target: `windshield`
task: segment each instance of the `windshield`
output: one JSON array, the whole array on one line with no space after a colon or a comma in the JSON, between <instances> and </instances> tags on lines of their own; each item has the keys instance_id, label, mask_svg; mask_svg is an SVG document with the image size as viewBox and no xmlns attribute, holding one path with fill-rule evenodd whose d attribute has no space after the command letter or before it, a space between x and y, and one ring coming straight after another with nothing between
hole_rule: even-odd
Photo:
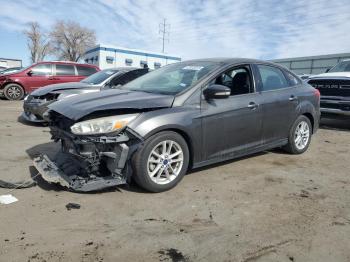
<instances>
[{"instance_id":1,"label":"windshield","mask_svg":"<svg viewBox=\"0 0 350 262\"><path fill-rule=\"evenodd\" d=\"M83 83L89 84L92 85L100 84L101 83L111 76L119 71L120 70L114 69L107 69L100 71L96 73L95 73L81 81Z\"/></svg>"},{"instance_id":2,"label":"windshield","mask_svg":"<svg viewBox=\"0 0 350 262\"><path fill-rule=\"evenodd\" d=\"M123 89L135 91L139 91L171 95L174 95L194 85L202 78L219 65L219 63L215 62L207 62L201 61L193 62L181 62L168 65L147 74L136 79L121 87Z\"/></svg>"},{"instance_id":3,"label":"windshield","mask_svg":"<svg viewBox=\"0 0 350 262\"><path fill-rule=\"evenodd\" d=\"M341 62L336 65L327 72L350 72L350 61L344 61L342 62Z\"/></svg>"},{"instance_id":4,"label":"windshield","mask_svg":"<svg viewBox=\"0 0 350 262\"><path fill-rule=\"evenodd\" d=\"M0 71L0 74L8 74L20 71L21 70L23 69L20 67L16 67L14 68L9 68L2 71Z\"/></svg>"}]
</instances>

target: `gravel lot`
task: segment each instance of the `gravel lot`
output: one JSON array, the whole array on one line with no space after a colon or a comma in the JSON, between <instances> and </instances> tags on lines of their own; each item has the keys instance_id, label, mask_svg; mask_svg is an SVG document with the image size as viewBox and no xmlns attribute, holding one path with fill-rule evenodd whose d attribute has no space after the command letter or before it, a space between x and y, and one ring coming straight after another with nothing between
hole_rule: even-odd
<instances>
[{"instance_id":1,"label":"gravel lot","mask_svg":"<svg viewBox=\"0 0 350 262\"><path fill-rule=\"evenodd\" d=\"M327 121L314 137L309 152L295 157L276 150L190 172L176 188L166 193L154 194L144 192L134 185L104 192L89 194L72 193L38 179L38 186L11 192L19 201L9 205L0 205L0 261L246 261L350 261L350 121ZM58 147L51 142L47 127L26 125L18 121L23 103L0 100L0 179L11 181L26 180L37 173L30 159L40 151L53 153ZM81 209L67 210L65 206L70 202L81 204ZM7 189L0 188L0 195L7 193Z\"/></svg>"}]
</instances>

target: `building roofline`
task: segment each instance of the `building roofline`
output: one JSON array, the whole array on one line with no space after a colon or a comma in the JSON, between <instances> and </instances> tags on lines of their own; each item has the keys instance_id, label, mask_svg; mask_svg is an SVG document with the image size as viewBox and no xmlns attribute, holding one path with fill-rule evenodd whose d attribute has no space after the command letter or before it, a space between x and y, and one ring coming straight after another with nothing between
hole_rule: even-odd
<instances>
[{"instance_id":1,"label":"building roofline","mask_svg":"<svg viewBox=\"0 0 350 262\"><path fill-rule=\"evenodd\" d=\"M14 61L18 61L22 62L22 60L21 59L17 59L7 58L0 57L0 60L5 60Z\"/></svg>"},{"instance_id":2,"label":"building roofline","mask_svg":"<svg viewBox=\"0 0 350 262\"><path fill-rule=\"evenodd\" d=\"M286 58L272 59L269 61L278 62L288 62L292 60L295 61L301 61L315 59L330 59L335 58L350 57L350 53L336 53L336 54L318 55L313 56L295 57Z\"/></svg>"},{"instance_id":3,"label":"building roofline","mask_svg":"<svg viewBox=\"0 0 350 262\"><path fill-rule=\"evenodd\" d=\"M94 52L101 50L108 51L115 51L117 52L131 54L152 57L167 59L181 61L181 58L178 56L170 55L162 53L153 52L145 50L135 49L126 48L117 46L101 44L99 44L85 52L85 55Z\"/></svg>"}]
</instances>

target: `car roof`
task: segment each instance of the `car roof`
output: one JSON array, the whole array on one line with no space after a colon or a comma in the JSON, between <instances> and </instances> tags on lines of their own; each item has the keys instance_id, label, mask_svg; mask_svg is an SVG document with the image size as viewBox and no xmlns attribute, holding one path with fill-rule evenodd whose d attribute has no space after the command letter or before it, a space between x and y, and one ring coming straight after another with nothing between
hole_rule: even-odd
<instances>
[{"instance_id":1,"label":"car roof","mask_svg":"<svg viewBox=\"0 0 350 262\"><path fill-rule=\"evenodd\" d=\"M65 64L76 65L90 67L99 68L95 65L83 63L81 63L70 61L40 61L42 62L38 62L31 65L42 64L48 64L46 63L53 64Z\"/></svg>"},{"instance_id":2,"label":"car roof","mask_svg":"<svg viewBox=\"0 0 350 262\"><path fill-rule=\"evenodd\" d=\"M259 63L268 64L281 67L280 65L275 63L263 60L246 58L236 58L222 57L219 57L215 58L210 58L196 59L184 61L182 62L214 62L221 63L229 65L230 64L242 64L246 63L248 64L255 63Z\"/></svg>"}]
</instances>

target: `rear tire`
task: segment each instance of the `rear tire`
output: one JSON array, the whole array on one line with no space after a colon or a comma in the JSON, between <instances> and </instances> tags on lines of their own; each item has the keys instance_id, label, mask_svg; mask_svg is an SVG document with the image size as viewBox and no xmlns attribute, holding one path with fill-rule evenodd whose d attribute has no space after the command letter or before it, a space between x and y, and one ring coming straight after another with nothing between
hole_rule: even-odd
<instances>
[{"instance_id":1,"label":"rear tire","mask_svg":"<svg viewBox=\"0 0 350 262\"><path fill-rule=\"evenodd\" d=\"M24 97L25 93L23 87L17 84L12 83L7 85L6 85L3 91L3 93L6 99L11 100L20 100Z\"/></svg>"},{"instance_id":2,"label":"rear tire","mask_svg":"<svg viewBox=\"0 0 350 262\"><path fill-rule=\"evenodd\" d=\"M310 120L306 116L302 115L301 114L296 120L290 130L288 140L288 144L282 148L289 153L294 154L301 154L305 152L308 148L310 144L312 135L312 126Z\"/></svg>"},{"instance_id":3,"label":"rear tire","mask_svg":"<svg viewBox=\"0 0 350 262\"><path fill-rule=\"evenodd\" d=\"M156 134L147 139L135 154L132 161L133 171L133 177L136 183L141 187L151 192L161 192L166 191L176 186L181 180L185 174L186 174L189 162L189 150L186 142L182 136L175 132L169 131L164 131Z\"/></svg>"}]
</instances>

